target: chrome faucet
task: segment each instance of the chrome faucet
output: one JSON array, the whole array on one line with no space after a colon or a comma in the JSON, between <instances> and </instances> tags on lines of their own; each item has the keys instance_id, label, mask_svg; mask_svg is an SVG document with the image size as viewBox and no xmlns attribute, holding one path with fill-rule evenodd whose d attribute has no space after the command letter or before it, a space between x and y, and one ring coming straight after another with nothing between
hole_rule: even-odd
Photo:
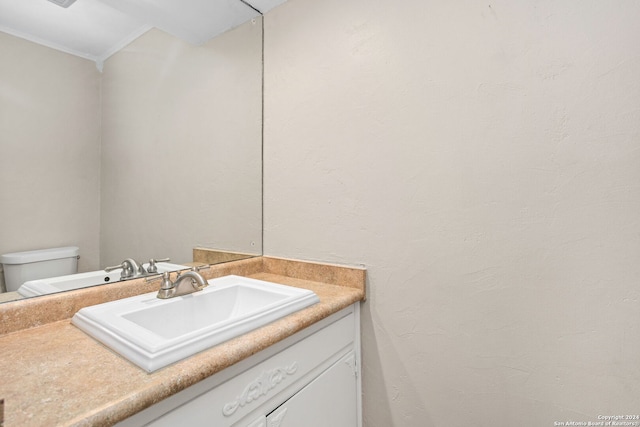
<instances>
[{"instance_id":1,"label":"chrome faucet","mask_svg":"<svg viewBox=\"0 0 640 427\"><path fill-rule=\"evenodd\" d=\"M171 282L169 271L162 274L162 284L156 298L167 299L192 293L202 290L209 285L206 280L200 274L195 267L193 269L185 273L179 274L174 282Z\"/></svg>"},{"instance_id":2,"label":"chrome faucet","mask_svg":"<svg viewBox=\"0 0 640 427\"><path fill-rule=\"evenodd\" d=\"M105 268L104 271L109 272L121 268L122 270L121 275L121 279L127 279L144 276L148 274L143 265L138 263L132 258L127 258L119 265Z\"/></svg>"}]
</instances>

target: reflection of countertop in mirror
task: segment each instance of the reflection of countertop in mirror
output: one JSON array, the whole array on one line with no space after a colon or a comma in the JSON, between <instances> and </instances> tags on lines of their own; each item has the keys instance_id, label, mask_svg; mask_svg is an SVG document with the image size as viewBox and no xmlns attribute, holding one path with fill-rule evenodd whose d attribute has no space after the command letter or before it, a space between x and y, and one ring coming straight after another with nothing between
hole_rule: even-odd
<instances>
[{"instance_id":1,"label":"reflection of countertop in mirror","mask_svg":"<svg viewBox=\"0 0 640 427\"><path fill-rule=\"evenodd\" d=\"M192 254L193 261L212 265L227 262L240 260L255 257L255 254L233 252L217 250L209 248L202 248L198 247L193 249Z\"/></svg>"},{"instance_id":2,"label":"reflection of countertop in mirror","mask_svg":"<svg viewBox=\"0 0 640 427\"><path fill-rule=\"evenodd\" d=\"M353 303L365 299L365 269L295 261L266 257L259 257L215 266L202 272L207 279L231 274L235 274L312 290L320 297L320 303L150 374L117 355L70 324L70 317L81 307L156 289L159 283L148 283L143 280L120 283L66 293L67 300L58 296L42 297L30 302L26 299L22 310L37 310L40 314L24 315L25 320L15 320L28 328L0 335L0 367L2 374L0 385L0 397L5 399L5 425L109 426L114 424L282 340ZM16 313L13 309L8 313L0 307L0 322L11 322ZM50 320L41 314L46 311L51 314ZM49 304L47 311L42 304Z\"/></svg>"}]
</instances>

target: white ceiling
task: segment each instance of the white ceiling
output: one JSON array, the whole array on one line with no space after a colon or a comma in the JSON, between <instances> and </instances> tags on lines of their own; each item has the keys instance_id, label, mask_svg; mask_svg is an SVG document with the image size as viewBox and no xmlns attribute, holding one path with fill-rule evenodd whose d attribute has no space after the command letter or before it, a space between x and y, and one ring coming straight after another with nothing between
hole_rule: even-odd
<instances>
[{"instance_id":1,"label":"white ceiling","mask_svg":"<svg viewBox=\"0 0 640 427\"><path fill-rule=\"evenodd\" d=\"M264 13L286 0L79 0L65 8L45 0L0 0L0 30L7 33L56 49L95 61L100 69L104 60L153 27L160 29L193 44L201 44L222 33Z\"/></svg>"}]
</instances>

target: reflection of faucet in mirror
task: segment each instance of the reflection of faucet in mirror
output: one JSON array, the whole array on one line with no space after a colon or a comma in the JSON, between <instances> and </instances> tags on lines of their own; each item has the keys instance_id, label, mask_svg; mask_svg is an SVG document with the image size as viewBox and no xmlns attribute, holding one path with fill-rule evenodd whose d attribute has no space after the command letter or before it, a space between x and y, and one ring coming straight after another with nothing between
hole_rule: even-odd
<instances>
[{"instance_id":1,"label":"reflection of faucet in mirror","mask_svg":"<svg viewBox=\"0 0 640 427\"><path fill-rule=\"evenodd\" d=\"M147 268L147 272L150 274L154 274L158 273L158 269L156 263L161 262L169 262L171 258L155 259L151 258L153 259L150 259L149 264Z\"/></svg>"},{"instance_id":2,"label":"reflection of faucet in mirror","mask_svg":"<svg viewBox=\"0 0 640 427\"><path fill-rule=\"evenodd\" d=\"M109 272L121 268L122 270L121 275L121 279L128 279L145 276L149 273L145 269L143 265L138 263L132 258L126 258L121 264L114 266L105 268L104 271ZM155 262L154 265L155 268Z\"/></svg>"},{"instance_id":3,"label":"reflection of faucet in mirror","mask_svg":"<svg viewBox=\"0 0 640 427\"><path fill-rule=\"evenodd\" d=\"M171 282L168 271L162 274L162 284L157 296L159 299L167 299L192 293L203 290L208 284L206 280L199 274L198 270L204 268L210 267L208 266L197 268L195 267L190 271L178 275L175 282ZM186 281L187 285L181 285Z\"/></svg>"}]
</instances>

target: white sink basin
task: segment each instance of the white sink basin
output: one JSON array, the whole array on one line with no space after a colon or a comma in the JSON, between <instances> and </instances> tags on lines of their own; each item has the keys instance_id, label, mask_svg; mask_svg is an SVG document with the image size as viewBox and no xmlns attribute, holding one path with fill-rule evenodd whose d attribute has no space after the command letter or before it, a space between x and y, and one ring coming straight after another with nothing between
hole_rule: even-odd
<instances>
[{"instance_id":1,"label":"white sink basin","mask_svg":"<svg viewBox=\"0 0 640 427\"><path fill-rule=\"evenodd\" d=\"M122 269L117 269L107 273L103 270L75 274L35 280L26 282L18 288L17 292L24 297L38 296L82 288L119 281ZM159 273L188 269L189 267L181 265L164 262L156 263ZM149 263L144 264L145 269Z\"/></svg>"},{"instance_id":2,"label":"white sink basin","mask_svg":"<svg viewBox=\"0 0 640 427\"><path fill-rule=\"evenodd\" d=\"M155 292L84 308L77 312L72 319L73 324L127 359L149 372L153 371L274 321L280 318L319 302L318 298L312 291L238 276L227 276L207 281L210 285L203 290L189 295L167 299L158 299Z\"/></svg>"}]
</instances>

